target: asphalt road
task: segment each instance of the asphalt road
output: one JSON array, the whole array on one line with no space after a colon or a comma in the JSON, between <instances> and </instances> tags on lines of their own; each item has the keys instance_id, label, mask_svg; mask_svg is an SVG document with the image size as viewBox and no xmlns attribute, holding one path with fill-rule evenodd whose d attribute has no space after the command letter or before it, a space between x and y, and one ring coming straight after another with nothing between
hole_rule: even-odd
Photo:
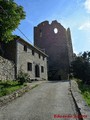
<instances>
[{"instance_id":1,"label":"asphalt road","mask_svg":"<svg viewBox=\"0 0 90 120\"><path fill-rule=\"evenodd\" d=\"M77 112L72 98L70 93L69 86L69 81L65 82L61 81L63 82L49 82L43 83L37 87L31 90L27 93L21 97L18 98L7 105L0 108L0 120L75 120L77 119L73 118L72 119L73 115L77 115ZM63 118L54 118L55 116L55 114L61 115L59 117L67 115L71 115L72 116L71 118L65 117L67 118L61 117Z\"/></svg>"}]
</instances>

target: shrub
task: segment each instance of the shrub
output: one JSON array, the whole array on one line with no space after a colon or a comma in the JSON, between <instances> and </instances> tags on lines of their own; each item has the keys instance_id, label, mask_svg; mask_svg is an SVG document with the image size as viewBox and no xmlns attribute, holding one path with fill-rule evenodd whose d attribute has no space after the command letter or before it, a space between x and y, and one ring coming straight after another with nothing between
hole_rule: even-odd
<instances>
[{"instance_id":1,"label":"shrub","mask_svg":"<svg viewBox=\"0 0 90 120\"><path fill-rule=\"evenodd\" d=\"M27 74L29 73L26 73L20 70L19 74L18 75L18 81L21 85L22 84L25 82L31 81L30 80L30 75Z\"/></svg>"}]
</instances>

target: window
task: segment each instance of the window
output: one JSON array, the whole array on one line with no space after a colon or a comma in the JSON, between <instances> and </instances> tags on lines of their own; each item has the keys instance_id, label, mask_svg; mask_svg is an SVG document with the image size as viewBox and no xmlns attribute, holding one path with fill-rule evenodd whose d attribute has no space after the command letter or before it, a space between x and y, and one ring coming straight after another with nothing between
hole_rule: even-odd
<instances>
[{"instance_id":1,"label":"window","mask_svg":"<svg viewBox=\"0 0 90 120\"><path fill-rule=\"evenodd\" d=\"M54 28L54 33L57 34L58 33L58 29L56 28Z\"/></svg>"},{"instance_id":2,"label":"window","mask_svg":"<svg viewBox=\"0 0 90 120\"><path fill-rule=\"evenodd\" d=\"M32 55L34 55L34 50L32 50Z\"/></svg>"},{"instance_id":3,"label":"window","mask_svg":"<svg viewBox=\"0 0 90 120\"><path fill-rule=\"evenodd\" d=\"M27 65L27 69L28 71L32 71L32 63L28 62Z\"/></svg>"},{"instance_id":4,"label":"window","mask_svg":"<svg viewBox=\"0 0 90 120\"><path fill-rule=\"evenodd\" d=\"M27 47L28 46L24 45L24 51L28 52L27 51Z\"/></svg>"},{"instance_id":5,"label":"window","mask_svg":"<svg viewBox=\"0 0 90 120\"><path fill-rule=\"evenodd\" d=\"M43 57L43 61L45 59L44 55Z\"/></svg>"},{"instance_id":6,"label":"window","mask_svg":"<svg viewBox=\"0 0 90 120\"><path fill-rule=\"evenodd\" d=\"M41 67L41 71L43 74L44 70L44 67L42 65Z\"/></svg>"},{"instance_id":7,"label":"window","mask_svg":"<svg viewBox=\"0 0 90 120\"><path fill-rule=\"evenodd\" d=\"M39 58L41 58L41 56L42 55L38 54Z\"/></svg>"}]
</instances>

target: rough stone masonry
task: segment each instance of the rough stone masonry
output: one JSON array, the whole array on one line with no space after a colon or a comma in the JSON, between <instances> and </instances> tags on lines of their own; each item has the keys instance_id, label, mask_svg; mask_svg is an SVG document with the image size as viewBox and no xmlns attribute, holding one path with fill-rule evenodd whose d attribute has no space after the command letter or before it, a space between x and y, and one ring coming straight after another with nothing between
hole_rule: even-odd
<instances>
[{"instance_id":1,"label":"rough stone masonry","mask_svg":"<svg viewBox=\"0 0 90 120\"><path fill-rule=\"evenodd\" d=\"M73 52L71 36L70 29L68 28L67 30L59 23L55 20L56 21L52 21L52 22L50 25L48 21L45 21L41 23L35 27L34 28L34 45L38 47L42 50L45 50L46 54L49 55L48 62L49 75L49 79L68 79L69 68L70 64L73 59Z\"/></svg>"}]
</instances>

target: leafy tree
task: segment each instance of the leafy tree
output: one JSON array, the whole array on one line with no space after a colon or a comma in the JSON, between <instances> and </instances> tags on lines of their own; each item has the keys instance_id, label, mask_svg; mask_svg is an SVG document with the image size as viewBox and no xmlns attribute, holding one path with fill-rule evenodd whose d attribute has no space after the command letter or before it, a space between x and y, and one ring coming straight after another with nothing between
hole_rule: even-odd
<instances>
[{"instance_id":1,"label":"leafy tree","mask_svg":"<svg viewBox=\"0 0 90 120\"><path fill-rule=\"evenodd\" d=\"M25 12L23 11L23 7L18 5L13 1L15 0L0 0L0 41L8 42L8 41L12 40L14 36L12 34L13 31L17 28L20 23L20 19L21 20L25 18Z\"/></svg>"},{"instance_id":2,"label":"leafy tree","mask_svg":"<svg viewBox=\"0 0 90 120\"><path fill-rule=\"evenodd\" d=\"M73 71L72 70L74 77L81 79L83 79L81 80L85 83L90 83L90 52L84 52L83 54L79 54L79 57L78 55L74 61L73 61L71 65L71 68Z\"/></svg>"}]
</instances>

